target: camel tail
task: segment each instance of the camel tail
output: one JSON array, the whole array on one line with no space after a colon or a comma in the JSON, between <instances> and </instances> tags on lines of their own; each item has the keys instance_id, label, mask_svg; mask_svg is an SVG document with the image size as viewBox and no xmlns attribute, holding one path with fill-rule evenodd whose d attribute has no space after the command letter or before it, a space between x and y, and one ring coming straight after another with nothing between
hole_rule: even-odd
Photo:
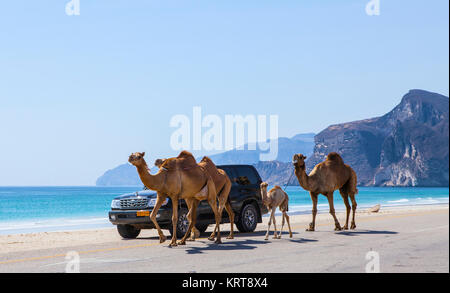
<instances>
[{"instance_id":1,"label":"camel tail","mask_svg":"<svg viewBox=\"0 0 450 293\"><path fill-rule=\"evenodd\" d=\"M359 191L357 187L357 177L356 173L352 168L352 186L354 190L354 193L355 195L358 194Z\"/></svg>"}]
</instances>

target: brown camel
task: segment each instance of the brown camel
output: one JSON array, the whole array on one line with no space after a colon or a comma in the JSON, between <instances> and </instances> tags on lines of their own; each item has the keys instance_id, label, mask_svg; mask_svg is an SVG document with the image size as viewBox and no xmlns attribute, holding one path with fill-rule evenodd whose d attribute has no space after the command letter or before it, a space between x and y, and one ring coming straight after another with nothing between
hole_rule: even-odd
<instances>
[{"instance_id":1,"label":"brown camel","mask_svg":"<svg viewBox=\"0 0 450 293\"><path fill-rule=\"evenodd\" d=\"M263 203L268 209L271 213L268 225L267 232L265 236L265 240L268 240L270 227L272 220L273 220L275 231L274 229L274 234L273 239L281 239L281 235L284 227L285 219L288 225L290 238L292 238L292 234L290 225L289 216L287 215L289 198L287 194L278 186L274 186L268 193L267 190L268 182L263 182L260 184ZM277 236L276 222L275 215L275 211L278 206L282 214L282 226L279 235Z\"/></svg>"},{"instance_id":2,"label":"brown camel","mask_svg":"<svg viewBox=\"0 0 450 293\"><path fill-rule=\"evenodd\" d=\"M295 173L298 179L299 183L305 190L309 191L313 203L312 216L312 220L307 231L314 231L315 227L315 221L317 210L318 195L322 194L326 196L328 200L330 209L329 212L333 216L335 223L335 230L337 231L342 229L336 217L333 201L333 192L338 189L343 199L346 209L346 222L343 229L348 230L348 224L350 211L349 196L351 200L353 213L352 218L351 229L356 229L355 218L355 213L357 204L354 196L358 193L357 184L357 175L351 167L345 164L339 154L333 152L328 154L326 160L316 165L309 175L306 174L305 167L305 162L306 156L299 154L294 155L293 159L293 163L295 167Z\"/></svg>"},{"instance_id":3,"label":"brown camel","mask_svg":"<svg viewBox=\"0 0 450 293\"><path fill-rule=\"evenodd\" d=\"M234 213L228 198L232 183L225 171L216 167L216 166L213 162L209 157L204 156L198 165L205 169L211 177L214 182L217 194L217 198L219 203L219 213L221 217L224 208L225 208L229 216L231 228L230 233L227 239L234 239ZM197 236L201 233L195 228L196 217L194 217L194 226L191 237L188 240L194 241ZM162 164L164 163L165 159L158 159L154 162L156 167L161 168ZM217 228L216 226L213 232L208 239L214 240ZM194 210L195 212L198 204L197 201L197 205L194 206Z\"/></svg>"},{"instance_id":4,"label":"brown camel","mask_svg":"<svg viewBox=\"0 0 450 293\"><path fill-rule=\"evenodd\" d=\"M195 214L193 210L194 202L202 200L207 200L215 215L216 225L219 227L221 219L217 207L215 186L213 181L206 171L197 164L192 154L186 151L182 151L178 157L165 160L157 174L153 175L149 173L149 169L144 159L145 153L134 153L130 155L129 162L135 166L142 181L147 188L157 191L157 201L150 215L151 219L158 231L160 242L163 243L166 239L159 226L156 220L156 216L159 209L165 200L170 196L172 204L172 219L173 231L172 240L169 246L177 246L176 229L178 218L178 201L184 198L189 210L188 214L189 224L187 232L178 244L184 245L187 237L190 233L194 222L193 218ZM221 243L220 232L220 226L219 228L216 243Z\"/></svg>"},{"instance_id":5,"label":"brown camel","mask_svg":"<svg viewBox=\"0 0 450 293\"><path fill-rule=\"evenodd\" d=\"M211 177L214 183L217 194L217 198L219 202L219 214L221 218L224 207L225 208L229 216L230 223L231 227L230 233L227 239L234 239L234 234L233 230L234 226L234 213L232 209L231 205L228 199L231 188L232 183L225 171L216 167L216 166L213 162L209 157L205 156L202 159L198 165L199 165L205 169ZM209 238L210 240L214 239L216 231L218 231L217 224L215 228Z\"/></svg>"}]
</instances>

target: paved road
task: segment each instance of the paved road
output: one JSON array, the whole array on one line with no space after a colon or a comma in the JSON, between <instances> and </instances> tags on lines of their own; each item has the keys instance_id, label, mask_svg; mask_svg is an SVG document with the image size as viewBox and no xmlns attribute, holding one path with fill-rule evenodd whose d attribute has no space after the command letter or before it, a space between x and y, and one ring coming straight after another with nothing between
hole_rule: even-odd
<instances>
[{"instance_id":1,"label":"paved road","mask_svg":"<svg viewBox=\"0 0 450 293\"><path fill-rule=\"evenodd\" d=\"M195 242L190 242L185 246L170 248L166 244L160 245L156 237L123 240L91 246L84 246L13 253L0 256L0 272L64 272L67 266L66 253L70 251L78 251L80 258L80 272L87 272L364 272L368 262L376 261L373 252L366 261L366 254L372 250L379 254L380 272L449 272L449 212L445 210L388 215L358 219L358 229L353 231L335 232L331 223L320 224L316 232L304 232L305 224L293 224L294 236L291 240L285 232L280 240L264 240L264 227L260 226L257 232L249 234L237 234L234 240L224 240L224 244L216 245L205 238L207 234Z\"/></svg>"}]
</instances>

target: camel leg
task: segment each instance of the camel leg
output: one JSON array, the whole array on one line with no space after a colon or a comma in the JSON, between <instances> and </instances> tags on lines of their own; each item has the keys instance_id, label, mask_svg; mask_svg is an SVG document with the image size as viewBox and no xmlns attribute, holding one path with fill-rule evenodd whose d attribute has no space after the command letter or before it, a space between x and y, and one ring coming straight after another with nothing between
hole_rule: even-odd
<instances>
[{"instance_id":1,"label":"camel leg","mask_svg":"<svg viewBox=\"0 0 450 293\"><path fill-rule=\"evenodd\" d=\"M285 212L282 212L282 224L281 229L279 235L279 237L277 238L281 239L284 225L285 221Z\"/></svg>"},{"instance_id":2,"label":"camel leg","mask_svg":"<svg viewBox=\"0 0 450 293\"><path fill-rule=\"evenodd\" d=\"M213 241L215 239L215 235L217 231L217 225L216 225L212 233L208 238L208 240Z\"/></svg>"},{"instance_id":3,"label":"camel leg","mask_svg":"<svg viewBox=\"0 0 450 293\"><path fill-rule=\"evenodd\" d=\"M265 240L268 240L270 228L273 216L273 209L269 219L267 230L265 237Z\"/></svg>"},{"instance_id":4,"label":"camel leg","mask_svg":"<svg viewBox=\"0 0 450 293\"><path fill-rule=\"evenodd\" d=\"M178 200L173 200L172 203L172 222L173 230L171 242L168 247L177 246L177 241L176 243L177 238L176 234L178 218Z\"/></svg>"},{"instance_id":5,"label":"camel leg","mask_svg":"<svg viewBox=\"0 0 450 293\"><path fill-rule=\"evenodd\" d=\"M190 237L185 240L190 241L194 241L198 238L199 238L201 234L199 230L196 228L195 223L191 231L190 236Z\"/></svg>"},{"instance_id":6,"label":"camel leg","mask_svg":"<svg viewBox=\"0 0 450 293\"><path fill-rule=\"evenodd\" d=\"M196 209L198 204L198 201L194 199L190 198L186 199L185 200L185 201L188 207L189 211L187 215L189 222L189 226L185 234L182 239L177 243L180 245L185 245L186 239L191 233L192 229L192 228L195 224L196 213Z\"/></svg>"},{"instance_id":7,"label":"camel leg","mask_svg":"<svg viewBox=\"0 0 450 293\"><path fill-rule=\"evenodd\" d=\"M167 196L157 193L157 200L155 205L150 215L150 218L157 230L159 235L160 243L162 243L166 241L166 236L164 236L164 235L158 223L157 224L156 216L159 209L162 205L165 200L166 200Z\"/></svg>"},{"instance_id":8,"label":"camel leg","mask_svg":"<svg viewBox=\"0 0 450 293\"><path fill-rule=\"evenodd\" d=\"M307 231L315 231L315 221L317 213L318 194L319 193L316 193L310 192L311 199L313 204L312 213L312 221L309 226L310 227L305 230Z\"/></svg>"},{"instance_id":9,"label":"camel leg","mask_svg":"<svg viewBox=\"0 0 450 293\"><path fill-rule=\"evenodd\" d=\"M288 237L292 238L292 233L290 224L289 217L287 214L287 212L282 213L284 214L284 216L286 219L288 226L289 230L289 234L290 236Z\"/></svg>"},{"instance_id":10,"label":"camel leg","mask_svg":"<svg viewBox=\"0 0 450 293\"><path fill-rule=\"evenodd\" d=\"M265 236L265 240L268 240L270 228L272 220L272 215L270 215L268 224L267 231Z\"/></svg>"},{"instance_id":11,"label":"camel leg","mask_svg":"<svg viewBox=\"0 0 450 293\"><path fill-rule=\"evenodd\" d=\"M342 226L342 230L348 230L348 220L350 217L350 205L348 201L348 196L347 191L343 188L342 188L338 190L341 193L342 199L343 200L345 205L345 209L347 210L346 218L345 219L345 224L343 228Z\"/></svg>"},{"instance_id":12,"label":"camel leg","mask_svg":"<svg viewBox=\"0 0 450 293\"><path fill-rule=\"evenodd\" d=\"M223 189L226 187L224 187L218 195L217 194L219 204L218 211L220 218L222 218L222 214L227 200L228 194L223 193ZM208 238L211 241L215 239L215 235L217 230L217 225L212 233Z\"/></svg>"},{"instance_id":13,"label":"camel leg","mask_svg":"<svg viewBox=\"0 0 450 293\"><path fill-rule=\"evenodd\" d=\"M234 223L234 213L231 207L231 205L229 201L229 194L231 189L231 185L232 185L230 180L227 180L219 195L219 202L222 201L225 208L228 214L228 215L230 222L230 232L227 238L228 239L233 239L234 237L233 229ZM223 208L219 211L222 217Z\"/></svg>"},{"instance_id":14,"label":"camel leg","mask_svg":"<svg viewBox=\"0 0 450 293\"><path fill-rule=\"evenodd\" d=\"M213 180L209 178L207 183L208 187L208 202L215 216L215 220L216 224L215 231L217 228L217 238L215 242L215 243L219 244L223 242L221 242L220 226L221 220L221 216L219 213L217 203L215 186ZM214 239L210 239L208 240L212 240Z\"/></svg>"},{"instance_id":15,"label":"camel leg","mask_svg":"<svg viewBox=\"0 0 450 293\"><path fill-rule=\"evenodd\" d=\"M225 208L228 214L230 222L230 233L227 239L234 239L234 230L233 232L234 226L234 220L235 216L230 203L227 201L225 205Z\"/></svg>"},{"instance_id":16,"label":"camel leg","mask_svg":"<svg viewBox=\"0 0 450 293\"><path fill-rule=\"evenodd\" d=\"M214 230L215 232L217 229L217 238L215 242L215 243L219 244L223 242L221 242L220 228L221 218L218 211L217 207L217 203L215 199L209 201L209 204L213 210L215 217L216 226ZM212 241L213 239L207 238Z\"/></svg>"},{"instance_id":17,"label":"camel leg","mask_svg":"<svg viewBox=\"0 0 450 293\"><path fill-rule=\"evenodd\" d=\"M347 213L345 217L345 224L344 228L341 229L346 230L348 230L348 220L350 217L350 205L348 201L348 196L342 196L343 201L344 199L345 208L347 211Z\"/></svg>"},{"instance_id":18,"label":"camel leg","mask_svg":"<svg viewBox=\"0 0 450 293\"><path fill-rule=\"evenodd\" d=\"M355 195L351 193L350 194L350 198L352 202L352 218L351 227L349 228L354 229L356 228L355 218L355 214L357 206L356 200L355 199Z\"/></svg>"},{"instance_id":19,"label":"camel leg","mask_svg":"<svg viewBox=\"0 0 450 293\"><path fill-rule=\"evenodd\" d=\"M193 241L200 236L200 233L196 227L197 212L198 204L199 206L199 201L195 199L194 198L193 203L192 219L193 223L192 228L190 233L190 237L187 239L185 240L189 241Z\"/></svg>"},{"instance_id":20,"label":"camel leg","mask_svg":"<svg viewBox=\"0 0 450 293\"><path fill-rule=\"evenodd\" d=\"M330 192L326 194L327 200L328 198L329 206L330 210L329 211L333 218L335 222L335 231L339 231L342 230L342 229L336 216L335 213L333 198L333 192Z\"/></svg>"},{"instance_id":21,"label":"camel leg","mask_svg":"<svg viewBox=\"0 0 450 293\"><path fill-rule=\"evenodd\" d=\"M352 174L349 184L350 182L349 189L349 195L352 202L352 218L351 229L355 229L356 227L355 218L355 214L357 206L356 199L355 201L355 196L358 192L357 185L357 178L356 174L352 169Z\"/></svg>"},{"instance_id":22,"label":"camel leg","mask_svg":"<svg viewBox=\"0 0 450 293\"><path fill-rule=\"evenodd\" d=\"M221 219L222 217L223 209L225 208L228 214L230 220L231 228L230 233L227 239L233 239L234 237L233 229L234 223L234 213L228 200L229 193L231 189L231 181L227 180L227 181L217 196L217 197L219 201L219 212ZM217 230L215 226L215 228L213 232L208 239L212 240L215 238L215 234Z\"/></svg>"},{"instance_id":23,"label":"camel leg","mask_svg":"<svg viewBox=\"0 0 450 293\"><path fill-rule=\"evenodd\" d=\"M277 234L276 222L275 215L276 207L273 207L272 210L272 214L271 214L273 219L274 229L274 234L273 239L279 239L278 235Z\"/></svg>"},{"instance_id":24,"label":"camel leg","mask_svg":"<svg viewBox=\"0 0 450 293\"><path fill-rule=\"evenodd\" d=\"M225 209L227 212L229 217L230 223L230 233L228 237L225 239L234 239L234 220L235 216L230 203L227 201L225 205ZM215 233L217 229L215 227L213 234L207 239L213 240L215 236Z\"/></svg>"}]
</instances>

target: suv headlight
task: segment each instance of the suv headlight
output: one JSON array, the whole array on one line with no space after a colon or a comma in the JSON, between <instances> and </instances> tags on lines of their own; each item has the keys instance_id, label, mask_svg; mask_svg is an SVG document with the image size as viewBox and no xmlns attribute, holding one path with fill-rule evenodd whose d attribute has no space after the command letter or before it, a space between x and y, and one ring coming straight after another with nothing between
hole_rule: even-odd
<instances>
[{"instance_id":1,"label":"suv headlight","mask_svg":"<svg viewBox=\"0 0 450 293\"><path fill-rule=\"evenodd\" d=\"M156 204L157 199L155 198L151 198L148 203L148 207L154 207ZM168 198L166 198L162 205L163 206L167 204L168 202Z\"/></svg>"},{"instance_id":2,"label":"suv headlight","mask_svg":"<svg viewBox=\"0 0 450 293\"><path fill-rule=\"evenodd\" d=\"M111 204L111 208L115 209L119 209L120 207L120 200L115 200L117 199L113 200L112 200Z\"/></svg>"}]
</instances>

